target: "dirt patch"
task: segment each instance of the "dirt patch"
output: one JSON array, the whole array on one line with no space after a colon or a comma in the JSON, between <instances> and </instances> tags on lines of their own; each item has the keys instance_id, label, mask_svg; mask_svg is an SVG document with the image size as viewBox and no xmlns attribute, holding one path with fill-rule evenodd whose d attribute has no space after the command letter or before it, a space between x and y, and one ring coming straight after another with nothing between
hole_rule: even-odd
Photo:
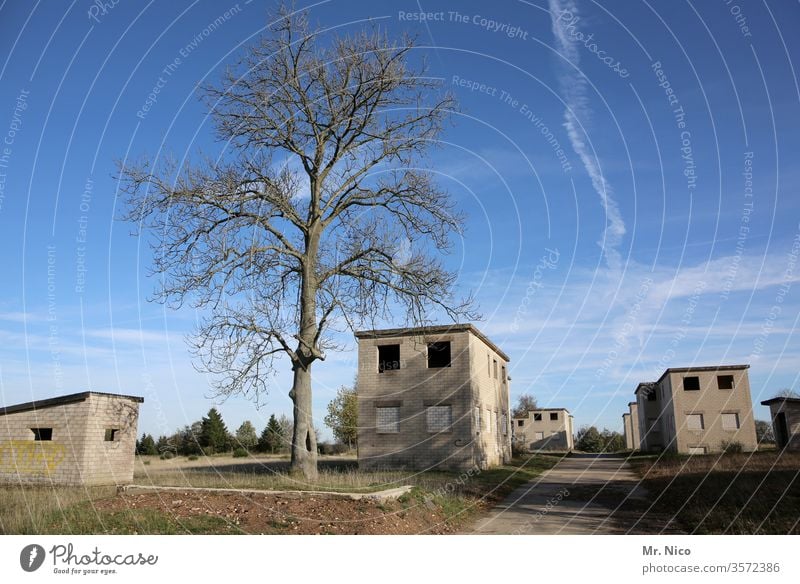
<instances>
[{"instance_id":1,"label":"dirt patch","mask_svg":"<svg viewBox=\"0 0 800 584\"><path fill-rule=\"evenodd\" d=\"M412 497L405 497L401 500L382 503L367 501L335 500L314 497L291 499L259 494L205 493L186 491L134 494L122 493L112 498L96 501L93 506L99 511L120 512L138 509L156 510L177 520L201 517L215 517L226 521L229 533L264 534L447 534L455 531L439 508Z\"/></svg>"}]
</instances>

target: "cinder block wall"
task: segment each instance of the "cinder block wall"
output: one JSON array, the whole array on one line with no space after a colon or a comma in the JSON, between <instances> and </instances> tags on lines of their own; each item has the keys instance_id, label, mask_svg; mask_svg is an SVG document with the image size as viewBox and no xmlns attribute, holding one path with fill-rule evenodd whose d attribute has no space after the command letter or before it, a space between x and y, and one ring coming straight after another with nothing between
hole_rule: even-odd
<instances>
[{"instance_id":1,"label":"cinder block wall","mask_svg":"<svg viewBox=\"0 0 800 584\"><path fill-rule=\"evenodd\" d=\"M564 451L573 449L571 418L567 410L563 409L552 410L529 410L527 416L522 418L514 418L515 438L524 444L530 450L549 450ZM539 421L535 420L535 414L541 414L543 420ZM559 417L555 420L549 419L551 412ZM535 438L537 431L542 433L542 439ZM518 425L521 420L522 426Z\"/></svg>"},{"instance_id":2,"label":"cinder block wall","mask_svg":"<svg viewBox=\"0 0 800 584\"><path fill-rule=\"evenodd\" d=\"M359 467L364 468L405 468L425 469L437 466L444 468L467 468L472 466L471 425L470 410L469 353L466 332L425 337L407 336L373 339L359 338L358 396L359 400ZM427 429L426 407L439 404L452 406L453 425L450 432L429 433ZM376 406L400 406L400 427L398 433L386 434L376 432ZM451 341L451 367L427 369L427 342ZM399 344L401 369L378 372L378 345Z\"/></svg>"},{"instance_id":3,"label":"cinder block wall","mask_svg":"<svg viewBox=\"0 0 800 584\"><path fill-rule=\"evenodd\" d=\"M511 459L510 385L508 379L508 362L479 338L469 334L469 342L471 357L471 381L473 389L472 405L473 409L473 437L475 441L476 453L475 463L482 468L498 465ZM497 364L497 376L495 376L495 360ZM479 409L480 415L476 416L475 408ZM477 426L480 418L480 427Z\"/></svg>"},{"instance_id":4,"label":"cinder block wall","mask_svg":"<svg viewBox=\"0 0 800 584\"><path fill-rule=\"evenodd\" d=\"M781 411L785 415L786 421L787 440L786 449L795 450L800 450L800 404L790 401L777 401L769 405L770 410L771 422L773 426L773 431L777 440L779 431L776 418Z\"/></svg>"},{"instance_id":5,"label":"cinder block wall","mask_svg":"<svg viewBox=\"0 0 800 584\"><path fill-rule=\"evenodd\" d=\"M673 392L677 452L688 452L691 446L705 446L708 452L720 452L725 442L739 442L745 451L753 451L757 449L757 444L748 373L747 369L738 369L715 372L699 372L673 373L669 375ZM689 430L686 423L686 414L703 413L704 429L700 431ZM722 426L722 413L738 413L740 428L736 430L725 430ZM700 380L700 391L684 391L683 378L687 376L697 376ZM717 384L717 375L734 375L734 389L718 389Z\"/></svg>"},{"instance_id":6,"label":"cinder block wall","mask_svg":"<svg viewBox=\"0 0 800 584\"><path fill-rule=\"evenodd\" d=\"M138 402L122 396L90 394L86 400L0 415L0 483L31 483L79 485L123 484L132 482L138 418ZM31 428L52 428L52 440L36 441ZM112 441L105 440L107 429L117 430Z\"/></svg>"},{"instance_id":7,"label":"cinder block wall","mask_svg":"<svg viewBox=\"0 0 800 584\"><path fill-rule=\"evenodd\" d=\"M31 411L16 412L0 416L0 483L43 483L80 484L82 479L88 410L86 402L77 402ZM52 428L52 441L34 441L33 428Z\"/></svg>"},{"instance_id":8,"label":"cinder block wall","mask_svg":"<svg viewBox=\"0 0 800 584\"><path fill-rule=\"evenodd\" d=\"M84 484L126 484L132 482L134 467L135 445L137 434L139 404L129 399L111 396L92 394L85 403L87 412L84 448ZM115 430L113 441L106 441L106 430Z\"/></svg>"}]
</instances>

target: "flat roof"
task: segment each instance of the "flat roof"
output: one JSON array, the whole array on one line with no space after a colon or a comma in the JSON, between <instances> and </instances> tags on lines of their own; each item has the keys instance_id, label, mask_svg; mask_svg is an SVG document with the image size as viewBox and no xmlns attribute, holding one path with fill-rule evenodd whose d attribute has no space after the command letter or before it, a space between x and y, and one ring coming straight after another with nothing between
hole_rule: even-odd
<instances>
[{"instance_id":1,"label":"flat roof","mask_svg":"<svg viewBox=\"0 0 800 584\"><path fill-rule=\"evenodd\" d=\"M19 412L42 409L73 403L84 401L92 395L120 398L132 400L139 403L144 401L143 397L92 391L77 393L12 405L4 407L0 407L0 415L4 415Z\"/></svg>"},{"instance_id":2,"label":"flat roof","mask_svg":"<svg viewBox=\"0 0 800 584\"><path fill-rule=\"evenodd\" d=\"M465 324L437 325L420 327L372 330L358 331L354 333L356 338L370 338L374 339L410 336L435 335L463 332L470 332L480 339L507 362L510 362L510 358L479 330L473 324L467 323Z\"/></svg>"},{"instance_id":3,"label":"flat roof","mask_svg":"<svg viewBox=\"0 0 800 584\"><path fill-rule=\"evenodd\" d=\"M773 403L784 402L796 404L800 404L800 398L782 397L778 396L778 397L771 398L767 400L760 402L762 406L763 405L767 406Z\"/></svg>"},{"instance_id":4,"label":"flat roof","mask_svg":"<svg viewBox=\"0 0 800 584\"><path fill-rule=\"evenodd\" d=\"M700 366L668 368L663 372L656 382L645 382L639 383L634 393L637 394L642 387L651 387L659 383L670 373L683 373L694 372L727 371L747 369L750 368L750 364L739 364L735 365Z\"/></svg>"}]
</instances>

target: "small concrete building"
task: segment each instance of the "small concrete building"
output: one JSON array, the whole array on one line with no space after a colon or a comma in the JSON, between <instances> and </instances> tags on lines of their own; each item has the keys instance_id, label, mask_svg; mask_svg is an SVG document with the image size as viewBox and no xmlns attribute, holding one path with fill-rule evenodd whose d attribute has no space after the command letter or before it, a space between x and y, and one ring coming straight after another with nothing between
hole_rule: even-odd
<instances>
[{"instance_id":1,"label":"small concrete building","mask_svg":"<svg viewBox=\"0 0 800 584\"><path fill-rule=\"evenodd\" d=\"M787 397L776 397L761 402L761 404L770 408L770 412L777 449L784 449L795 450L800 449L800 399Z\"/></svg>"},{"instance_id":2,"label":"small concrete building","mask_svg":"<svg viewBox=\"0 0 800 584\"><path fill-rule=\"evenodd\" d=\"M0 483L35 483L81 485L125 484L132 482L139 407L144 398L89 391L0 408Z\"/></svg>"},{"instance_id":3,"label":"small concrete building","mask_svg":"<svg viewBox=\"0 0 800 584\"><path fill-rule=\"evenodd\" d=\"M640 447L638 408L637 402L628 402L629 412L623 414L623 426L626 449L631 450L638 450Z\"/></svg>"},{"instance_id":4,"label":"small concrete building","mask_svg":"<svg viewBox=\"0 0 800 584\"><path fill-rule=\"evenodd\" d=\"M667 450L680 453L699 454L723 451L727 444L738 443L745 452L757 450L757 444L748 374L749 365L728 365L722 366L675 368L667 369L656 382L640 383L635 392L637 398L641 449L651 451Z\"/></svg>"},{"instance_id":5,"label":"small concrete building","mask_svg":"<svg viewBox=\"0 0 800 584\"><path fill-rule=\"evenodd\" d=\"M423 470L435 467L458 470L490 467L508 461L511 456L511 438L509 414L509 397L508 356L471 324L403 329L358 331L358 401L359 413L358 456L360 468L410 468Z\"/></svg>"},{"instance_id":6,"label":"small concrete building","mask_svg":"<svg viewBox=\"0 0 800 584\"><path fill-rule=\"evenodd\" d=\"M515 443L530 451L546 450L559 451L570 451L574 449L574 438L573 417L566 408L543 408L528 411L526 417L513 418L513 424L514 434L513 438Z\"/></svg>"}]
</instances>

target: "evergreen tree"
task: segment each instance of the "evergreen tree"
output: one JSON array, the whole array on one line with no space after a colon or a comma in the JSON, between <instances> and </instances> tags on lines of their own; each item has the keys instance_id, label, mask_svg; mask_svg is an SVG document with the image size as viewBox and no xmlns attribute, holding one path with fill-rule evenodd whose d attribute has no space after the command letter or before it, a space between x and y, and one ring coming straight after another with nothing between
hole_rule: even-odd
<instances>
[{"instance_id":1,"label":"evergreen tree","mask_svg":"<svg viewBox=\"0 0 800 584\"><path fill-rule=\"evenodd\" d=\"M236 432L235 439L238 445L248 450L252 450L258 443L258 436L255 428L251 422L248 420L243 423Z\"/></svg>"},{"instance_id":2,"label":"evergreen tree","mask_svg":"<svg viewBox=\"0 0 800 584\"><path fill-rule=\"evenodd\" d=\"M596 427L592 426L590 427L582 427L578 432L576 447L577 450L585 452L602 452L605 445L603 438L601 434Z\"/></svg>"},{"instance_id":3,"label":"evergreen tree","mask_svg":"<svg viewBox=\"0 0 800 584\"><path fill-rule=\"evenodd\" d=\"M158 452L155 441L151 435L145 433L139 441L137 441L137 448L136 453L142 455L153 455L158 454Z\"/></svg>"},{"instance_id":4,"label":"evergreen tree","mask_svg":"<svg viewBox=\"0 0 800 584\"><path fill-rule=\"evenodd\" d=\"M157 454L166 452L174 449L170 444L167 436L161 435L156 442L156 446Z\"/></svg>"},{"instance_id":5,"label":"evergreen tree","mask_svg":"<svg viewBox=\"0 0 800 584\"><path fill-rule=\"evenodd\" d=\"M206 453L223 452L228 450L230 445L229 440L229 433L220 413L217 409L212 407L209 411L206 417L202 418L201 433L199 439L200 445Z\"/></svg>"},{"instance_id":6,"label":"evergreen tree","mask_svg":"<svg viewBox=\"0 0 800 584\"><path fill-rule=\"evenodd\" d=\"M272 414L258 441L258 449L262 452L274 453L282 450L288 438L284 433L285 429L274 415Z\"/></svg>"}]
</instances>

